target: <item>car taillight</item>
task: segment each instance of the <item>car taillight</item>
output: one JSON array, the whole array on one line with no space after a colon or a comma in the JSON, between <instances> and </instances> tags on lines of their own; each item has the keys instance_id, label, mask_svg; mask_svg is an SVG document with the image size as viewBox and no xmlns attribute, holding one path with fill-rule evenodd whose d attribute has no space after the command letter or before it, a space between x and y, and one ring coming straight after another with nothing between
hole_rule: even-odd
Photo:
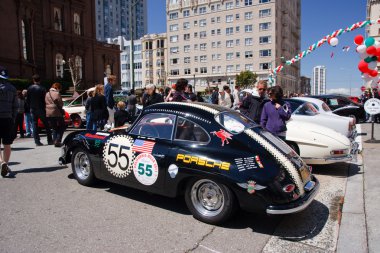
<instances>
[{"instance_id":1,"label":"car taillight","mask_svg":"<svg viewBox=\"0 0 380 253\"><path fill-rule=\"evenodd\" d=\"M284 188L283 186L283 191L287 193L291 193L292 192L295 190L295 185L293 184L290 184L286 185Z\"/></svg>"},{"instance_id":2,"label":"car taillight","mask_svg":"<svg viewBox=\"0 0 380 253\"><path fill-rule=\"evenodd\" d=\"M342 155L347 153L347 150L345 149L343 150L333 150L329 153L332 155Z\"/></svg>"}]
</instances>

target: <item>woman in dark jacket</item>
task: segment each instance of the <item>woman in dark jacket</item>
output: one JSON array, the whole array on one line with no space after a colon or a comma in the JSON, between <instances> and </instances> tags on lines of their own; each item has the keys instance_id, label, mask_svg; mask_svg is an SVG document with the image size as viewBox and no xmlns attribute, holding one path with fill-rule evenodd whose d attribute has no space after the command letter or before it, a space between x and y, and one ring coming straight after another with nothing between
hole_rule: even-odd
<instances>
[{"instance_id":1,"label":"woman in dark jacket","mask_svg":"<svg viewBox=\"0 0 380 253\"><path fill-rule=\"evenodd\" d=\"M271 100L264 104L263 110L261 116L261 120L260 122L262 127L266 129L273 134L285 140L287 128L286 127L286 121L290 120L291 114L291 110L290 106L287 102L283 101L283 89L279 86L275 86L270 89L268 94Z\"/></svg>"},{"instance_id":2,"label":"woman in dark jacket","mask_svg":"<svg viewBox=\"0 0 380 253\"><path fill-rule=\"evenodd\" d=\"M188 81L185 79L182 78L178 80L175 86L175 91L172 98L171 102L186 102L191 101L187 99L185 92L186 89L188 85Z\"/></svg>"},{"instance_id":3,"label":"woman in dark jacket","mask_svg":"<svg viewBox=\"0 0 380 253\"><path fill-rule=\"evenodd\" d=\"M98 129L103 130L105 124L108 118L108 113L106 99L104 95L104 86L101 84L97 84L94 93L95 93L89 104L91 113L91 117L93 125L93 130L97 130Z\"/></svg>"}]
</instances>

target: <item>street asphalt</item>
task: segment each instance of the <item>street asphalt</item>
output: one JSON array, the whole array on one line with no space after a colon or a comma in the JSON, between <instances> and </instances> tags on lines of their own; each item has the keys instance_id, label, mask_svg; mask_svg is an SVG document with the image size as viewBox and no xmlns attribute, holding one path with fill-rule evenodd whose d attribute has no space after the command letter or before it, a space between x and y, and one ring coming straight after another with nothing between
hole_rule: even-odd
<instances>
[{"instance_id":1,"label":"street asphalt","mask_svg":"<svg viewBox=\"0 0 380 253\"><path fill-rule=\"evenodd\" d=\"M335 252L338 237L341 203L344 195L349 165L344 163L335 165L315 167L313 171L321 183L320 193L308 209L301 213L285 216L270 216L241 212L233 219L222 226L212 226L199 222L192 217L182 198L172 199L104 182L99 183L95 188L80 186L72 176L71 166L59 166L57 162L61 149L50 146L35 147L33 139L17 139L14 145L10 164L15 174L13 178L0 178L0 213L0 252L184 252ZM46 144L46 139L41 139Z\"/></svg>"}]
</instances>

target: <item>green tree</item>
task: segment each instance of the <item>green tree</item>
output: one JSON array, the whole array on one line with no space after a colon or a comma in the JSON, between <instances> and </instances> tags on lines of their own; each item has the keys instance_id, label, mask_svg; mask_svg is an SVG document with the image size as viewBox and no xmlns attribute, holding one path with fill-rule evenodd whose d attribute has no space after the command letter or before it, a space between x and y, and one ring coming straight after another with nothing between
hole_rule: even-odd
<instances>
[{"instance_id":1,"label":"green tree","mask_svg":"<svg viewBox=\"0 0 380 253\"><path fill-rule=\"evenodd\" d=\"M240 74L236 75L236 82L242 89L247 88L252 86L256 83L258 75L257 74L252 72L252 71L247 70L245 71L240 72Z\"/></svg>"}]
</instances>

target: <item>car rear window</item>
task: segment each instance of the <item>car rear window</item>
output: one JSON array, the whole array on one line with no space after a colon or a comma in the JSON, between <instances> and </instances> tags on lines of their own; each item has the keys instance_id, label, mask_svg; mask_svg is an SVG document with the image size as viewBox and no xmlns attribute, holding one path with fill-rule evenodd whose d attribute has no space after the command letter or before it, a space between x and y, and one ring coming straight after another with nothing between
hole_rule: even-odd
<instances>
[{"instance_id":1,"label":"car rear window","mask_svg":"<svg viewBox=\"0 0 380 253\"><path fill-rule=\"evenodd\" d=\"M322 103L322 109L326 112L330 112L331 110L329 106L325 103Z\"/></svg>"},{"instance_id":2,"label":"car rear window","mask_svg":"<svg viewBox=\"0 0 380 253\"><path fill-rule=\"evenodd\" d=\"M298 107L297 109L294 113L297 115L302 115L313 116L318 114L318 110L310 103L305 103Z\"/></svg>"},{"instance_id":3,"label":"car rear window","mask_svg":"<svg viewBox=\"0 0 380 253\"><path fill-rule=\"evenodd\" d=\"M237 112L223 112L215 116L215 120L221 125L228 131L233 134L238 134L244 131L245 129L254 127L258 126L258 125L243 115Z\"/></svg>"}]
</instances>

